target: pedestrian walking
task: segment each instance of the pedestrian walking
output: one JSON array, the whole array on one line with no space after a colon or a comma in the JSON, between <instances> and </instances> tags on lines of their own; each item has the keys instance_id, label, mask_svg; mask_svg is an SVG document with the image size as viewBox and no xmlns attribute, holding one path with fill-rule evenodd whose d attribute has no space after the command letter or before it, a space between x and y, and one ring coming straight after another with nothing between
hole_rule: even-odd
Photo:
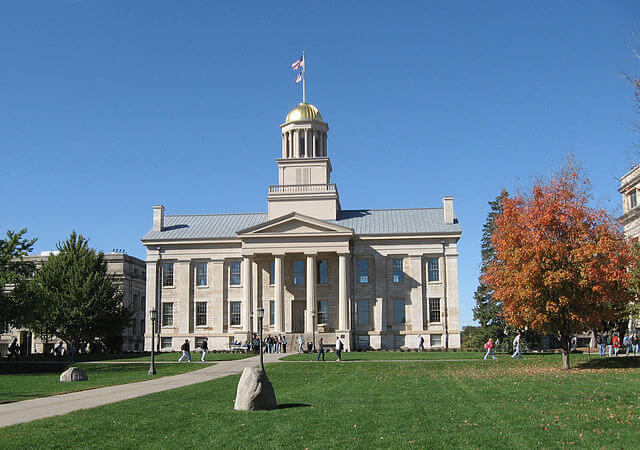
<instances>
[{"instance_id":1,"label":"pedestrian walking","mask_svg":"<svg viewBox=\"0 0 640 450\"><path fill-rule=\"evenodd\" d=\"M424 352L424 337L421 335L419 335L419 343L418 350L422 352L423 350Z\"/></svg>"},{"instance_id":2,"label":"pedestrian walking","mask_svg":"<svg viewBox=\"0 0 640 450\"><path fill-rule=\"evenodd\" d=\"M339 337L338 337L336 341L336 349L337 361L342 361L341 358L341 356L343 348L343 343Z\"/></svg>"},{"instance_id":3,"label":"pedestrian walking","mask_svg":"<svg viewBox=\"0 0 640 450\"><path fill-rule=\"evenodd\" d=\"M521 335L520 331L514 339L513 344L515 350L513 354L512 357L514 360L517 355L521 360L523 357L521 353Z\"/></svg>"},{"instance_id":4,"label":"pedestrian walking","mask_svg":"<svg viewBox=\"0 0 640 450\"><path fill-rule=\"evenodd\" d=\"M606 343L608 355L610 358L612 355L612 337L610 333L607 333L606 336Z\"/></svg>"},{"instance_id":5,"label":"pedestrian walking","mask_svg":"<svg viewBox=\"0 0 640 450\"><path fill-rule=\"evenodd\" d=\"M286 336L282 336L281 342L282 346L282 352L285 353L287 352L287 341Z\"/></svg>"},{"instance_id":6,"label":"pedestrian walking","mask_svg":"<svg viewBox=\"0 0 640 450\"><path fill-rule=\"evenodd\" d=\"M572 351L575 352L577 351L577 338L574 334L574 336L572 336L571 341Z\"/></svg>"},{"instance_id":7,"label":"pedestrian walking","mask_svg":"<svg viewBox=\"0 0 640 450\"><path fill-rule=\"evenodd\" d=\"M615 333L612 339L612 343L614 351L614 355L617 356L618 356L620 345L620 339L618 333Z\"/></svg>"},{"instance_id":8,"label":"pedestrian walking","mask_svg":"<svg viewBox=\"0 0 640 450\"><path fill-rule=\"evenodd\" d=\"M299 336L298 339L298 353L302 353L304 352L303 348L304 340L302 336Z\"/></svg>"},{"instance_id":9,"label":"pedestrian walking","mask_svg":"<svg viewBox=\"0 0 640 450\"><path fill-rule=\"evenodd\" d=\"M597 337L597 343L599 347L600 356L603 357L605 356L606 338L605 334L599 333Z\"/></svg>"},{"instance_id":10,"label":"pedestrian walking","mask_svg":"<svg viewBox=\"0 0 640 450\"><path fill-rule=\"evenodd\" d=\"M17 342L17 338L14 338L14 339L8 349L8 360L12 359L10 358L13 357L17 362L19 359L19 351L20 347Z\"/></svg>"},{"instance_id":11,"label":"pedestrian walking","mask_svg":"<svg viewBox=\"0 0 640 450\"><path fill-rule=\"evenodd\" d=\"M638 351L639 347L639 339L636 332L634 332L631 338L631 343L634 355L635 356L637 356Z\"/></svg>"},{"instance_id":12,"label":"pedestrian walking","mask_svg":"<svg viewBox=\"0 0 640 450\"><path fill-rule=\"evenodd\" d=\"M320 357L322 356L322 360L325 361L325 354L324 347L323 338L320 338L318 344L318 348L317 361L320 361Z\"/></svg>"},{"instance_id":13,"label":"pedestrian walking","mask_svg":"<svg viewBox=\"0 0 640 450\"><path fill-rule=\"evenodd\" d=\"M490 355L494 361L496 358L493 354L493 350L494 346L492 338L488 338L490 339L485 343L484 347L487 351L487 352L484 357L485 361Z\"/></svg>"},{"instance_id":14,"label":"pedestrian walking","mask_svg":"<svg viewBox=\"0 0 640 450\"><path fill-rule=\"evenodd\" d=\"M187 362L191 362L190 348L190 344L188 339L185 339L185 341L182 345L181 348L182 354L177 362L181 362L185 359L187 359Z\"/></svg>"},{"instance_id":15,"label":"pedestrian walking","mask_svg":"<svg viewBox=\"0 0 640 450\"><path fill-rule=\"evenodd\" d=\"M201 348L202 352L201 361L204 362L208 351L208 339L206 336L201 343Z\"/></svg>"}]
</instances>

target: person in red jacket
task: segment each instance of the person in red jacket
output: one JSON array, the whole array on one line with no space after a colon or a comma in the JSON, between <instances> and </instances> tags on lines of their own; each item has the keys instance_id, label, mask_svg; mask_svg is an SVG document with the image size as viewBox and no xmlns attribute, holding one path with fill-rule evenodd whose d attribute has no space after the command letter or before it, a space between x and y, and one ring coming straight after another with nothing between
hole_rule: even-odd
<instances>
[{"instance_id":1,"label":"person in red jacket","mask_svg":"<svg viewBox=\"0 0 640 450\"><path fill-rule=\"evenodd\" d=\"M615 356L618 356L620 345L620 339L618 333L615 333L612 339L613 349L614 347L614 352Z\"/></svg>"},{"instance_id":2,"label":"person in red jacket","mask_svg":"<svg viewBox=\"0 0 640 450\"><path fill-rule=\"evenodd\" d=\"M485 343L484 347L487 351L487 352L484 357L485 361L490 355L494 361L496 358L493 354L493 346L494 348L493 340L492 338L488 338L490 339Z\"/></svg>"}]
</instances>

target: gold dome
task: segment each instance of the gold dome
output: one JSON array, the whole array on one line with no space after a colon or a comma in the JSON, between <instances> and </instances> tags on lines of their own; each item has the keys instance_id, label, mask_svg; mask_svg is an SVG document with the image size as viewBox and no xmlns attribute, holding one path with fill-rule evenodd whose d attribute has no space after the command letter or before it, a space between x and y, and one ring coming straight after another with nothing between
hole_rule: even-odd
<instances>
[{"instance_id":1,"label":"gold dome","mask_svg":"<svg viewBox=\"0 0 640 450\"><path fill-rule=\"evenodd\" d=\"M309 120L314 121L323 121L322 117L318 109L313 105L306 103L301 103L298 105L288 113L285 123L300 121L305 121Z\"/></svg>"}]
</instances>

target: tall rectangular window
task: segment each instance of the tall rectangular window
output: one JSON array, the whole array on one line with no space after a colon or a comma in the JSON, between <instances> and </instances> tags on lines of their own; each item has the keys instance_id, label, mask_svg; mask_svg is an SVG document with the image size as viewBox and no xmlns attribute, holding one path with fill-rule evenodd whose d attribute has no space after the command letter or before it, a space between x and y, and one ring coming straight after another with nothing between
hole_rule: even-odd
<instances>
[{"instance_id":1,"label":"tall rectangular window","mask_svg":"<svg viewBox=\"0 0 640 450\"><path fill-rule=\"evenodd\" d=\"M270 325L274 325L275 321L275 301L269 301L269 323Z\"/></svg>"},{"instance_id":2,"label":"tall rectangular window","mask_svg":"<svg viewBox=\"0 0 640 450\"><path fill-rule=\"evenodd\" d=\"M294 261L294 285L297 285L304 284L304 261L297 260L299 261Z\"/></svg>"},{"instance_id":3,"label":"tall rectangular window","mask_svg":"<svg viewBox=\"0 0 640 450\"><path fill-rule=\"evenodd\" d=\"M368 262L370 262L366 259L359 259L357 262L358 278L358 282L361 284L368 284L369 280L369 266Z\"/></svg>"},{"instance_id":4,"label":"tall rectangular window","mask_svg":"<svg viewBox=\"0 0 640 450\"><path fill-rule=\"evenodd\" d=\"M161 348L164 349L171 349L172 347L172 338L170 337L161 337Z\"/></svg>"},{"instance_id":5,"label":"tall rectangular window","mask_svg":"<svg viewBox=\"0 0 640 450\"><path fill-rule=\"evenodd\" d=\"M230 306L231 312L230 322L231 326L239 326L241 323L241 302L230 302Z\"/></svg>"},{"instance_id":6,"label":"tall rectangular window","mask_svg":"<svg viewBox=\"0 0 640 450\"><path fill-rule=\"evenodd\" d=\"M630 199L630 208L635 208L637 205L637 196L635 188L631 193L629 197Z\"/></svg>"},{"instance_id":7,"label":"tall rectangular window","mask_svg":"<svg viewBox=\"0 0 640 450\"><path fill-rule=\"evenodd\" d=\"M196 302L196 326L205 326L207 323L207 303L205 302Z\"/></svg>"},{"instance_id":8,"label":"tall rectangular window","mask_svg":"<svg viewBox=\"0 0 640 450\"><path fill-rule=\"evenodd\" d=\"M207 284L207 264L206 262L202 262L197 264L196 269L196 285L199 286L206 286Z\"/></svg>"},{"instance_id":9,"label":"tall rectangular window","mask_svg":"<svg viewBox=\"0 0 640 450\"><path fill-rule=\"evenodd\" d=\"M357 316L358 324L370 324L369 311L369 300L357 300Z\"/></svg>"},{"instance_id":10,"label":"tall rectangular window","mask_svg":"<svg viewBox=\"0 0 640 450\"><path fill-rule=\"evenodd\" d=\"M401 324L405 323L405 299L393 299L393 305L394 323Z\"/></svg>"},{"instance_id":11,"label":"tall rectangular window","mask_svg":"<svg viewBox=\"0 0 640 450\"><path fill-rule=\"evenodd\" d=\"M174 263L164 263L162 273L162 287L174 287Z\"/></svg>"},{"instance_id":12,"label":"tall rectangular window","mask_svg":"<svg viewBox=\"0 0 640 450\"><path fill-rule=\"evenodd\" d=\"M317 316L318 324L327 324L328 322L328 301L318 301L317 304L318 312Z\"/></svg>"},{"instance_id":13,"label":"tall rectangular window","mask_svg":"<svg viewBox=\"0 0 640 450\"><path fill-rule=\"evenodd\" d=\"M369 335L358 335L358 348L361 349L368 349L370 346L370 339Z\"/></svg>"},{"instance_id":14,"label":"tall rectangular window","mask_svg":"<svg viewBox=\"0 0 640 450\"><path fill-rule=\"evenodd\" d=\"M405 335L395 335L394 338L394 347L397 348L401 348L405 346Z\"/></svg>"},{"instance_id":15,"label":"tall rectangular window","mask_svg":"<svg viewBox=\"0 0 640 450\"><path fill-rule=\"evenodd\" d=\"M318 261L317 262L317 279L319 284L328 284L328 264L327 260L320 260Z\"/></svg>"},{"instance_id":16,"label":"tall rectangular window","mask_svg":"<svg viewBox=\"0 0 640 450\"><path fill-rule=\"evenodd\" d=\"M429 298L429 321L432 322L441 322L440 300L439 298Z\"/></svg>"},{"instance_id":17,"label":"tall rectangular window","mask_svg":"<svg viewBox=\"0 0 640 450\"><path fill-rule=\"evenodd\" d=\"M396 283L400 283L404 281L403 260L400 258L394 258L393 261L393 282Z\"/></svg>"},{"instance_id":18,"label":"tall rectangular window","mask_svg":"<svg viewBox=\"0 0 640 450\"><path fill-rule=\"evenodd\" d=\"M275 283L275 261L271 261L270 264L269 283L270 285L274 285Z\"/></svg>"},{"instance_id":19,"label":"tall rectangular window","mask_svg":"<svg viewBox=\"0 0 640 450\"><path fill-rule=\"evenodd\" d=\"M162 326L173 326L173 303L163 302L162 305Z\"/></svg>"},{"instance_id":20,"label":"tall rectangular window","mask_svg":"<svg viewBox=\"0 0 640 450\"><path fill-rule=\"evenodd\" d=\"M439 281L439 259L437 258L429 258L428 261L428 281L431 282L435 281Z\"/></svg>"},{"instance_id":21,"label":"tall rectangular window","mask_svg":"<svg viewBox=\"0 0 640 450\"><path fill-rule=\"evenodd\" d=\"M441 347L442 345L442 335L440 334L434 334L430 335L430 346L433 347Z\"/></svg>"},{"instance_id":22,"label":"tall rectangular window","mask_svg":"<svg viewBox=\"0 0 640 450\"><path fill-rule=\"evenodd\" d=\"M144 335L145 331L145 319L140 319L140 335Z\"/></svg>"},{"instance_id":23,"label":"tall rectangular window","mask_svg":"<svg viewBox=\"0 0 640 450\"><path fill-rule=\"evenodd\" d=\"M230 284L235 286L236 285L240 285L241 283L241 263L239 262L231 262L230 267Z\"/></svg>"}]
</instances>

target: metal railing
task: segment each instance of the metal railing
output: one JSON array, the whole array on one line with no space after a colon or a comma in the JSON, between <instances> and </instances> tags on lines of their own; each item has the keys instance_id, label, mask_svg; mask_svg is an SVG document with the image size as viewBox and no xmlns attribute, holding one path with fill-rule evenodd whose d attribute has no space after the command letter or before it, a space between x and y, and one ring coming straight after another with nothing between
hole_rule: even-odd
<instances>
[{"instance_id":1,"label":"metal railing","mask_svg":"<svg viewBox=\"0 0 640 450\"><path fill-rule=\"evenodd\" d=\"M314 184L292 185L269 185L269 193L285 193L308 192L336 192L337 188L335 183L328 183L324 184Z\"/></svg>"}]
</instances>

